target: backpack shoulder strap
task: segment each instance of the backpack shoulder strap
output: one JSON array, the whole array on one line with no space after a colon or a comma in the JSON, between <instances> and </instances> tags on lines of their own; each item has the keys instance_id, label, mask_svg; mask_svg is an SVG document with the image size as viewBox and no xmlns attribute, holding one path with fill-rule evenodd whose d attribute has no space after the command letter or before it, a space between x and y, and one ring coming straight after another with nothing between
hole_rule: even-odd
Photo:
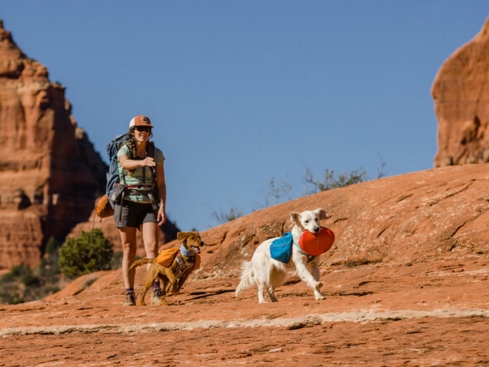
<instances>
[{"instance_id":1,"label":"backpack shoulder strap","mask_svg":"<svg viewBox=\"0 0 489 367\"><path fill-rule=\"evenodd\" d=\"M155 156L155 147L154 142L149 142L147 150L147 153L148 157L154 158ZM156 181L156 170L154 167L150 169L150 170L152 174L152 185L155 185Z\"/></svg>"},{"instance_id":2,"label":"backpack shoulder strap","mask_svg":"<svg viewBox=\"0 0 489 367\"><path fill-rule=\"evenodd\" d=\"M148 150L147 152L149 157L154 158L155 156L155 146L153 142L149 142L148 146Z\"/></svg>"}]
</instances>

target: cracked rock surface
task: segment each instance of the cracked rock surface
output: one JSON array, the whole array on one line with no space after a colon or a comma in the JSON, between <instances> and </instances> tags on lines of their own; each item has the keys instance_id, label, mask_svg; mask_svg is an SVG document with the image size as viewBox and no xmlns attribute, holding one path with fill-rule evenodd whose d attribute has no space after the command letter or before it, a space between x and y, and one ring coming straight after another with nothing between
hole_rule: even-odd
<instances>
[{"instance_id":1,"label":"cracked rock surface","mask_svg":"<svg viewBox=\"0 0 489 367\"><path fill-rule=\"evenodd\" d=\"M75 280L60 292L43 300L17 305L0 305L0 366L182 366L191 364L201 366L292 366L399 366L489 366L489 353L486 340L489 329L489 246L489 166L485 164L446 167L378 180L316 194L259 211L201 233L206 245L202 255L202 267L191 276L180 293L166 298L170 306L122 306L124 299L120 270L90 274ZM321 279L326 300L316 302L310 289L293 274L277 291L278 303L257 304L256 288L247 290L235 299L234 290L238 283L241 261L250 259L252 252L260 242L290 229L289 212L325 208L331 217L321 223L336 232L336 241L332 249L321 257ZM136 275L136 291L140 290L145 274L144 267ZM178 246L175 241L164 247Z\"/></svg>"}]
</instances>

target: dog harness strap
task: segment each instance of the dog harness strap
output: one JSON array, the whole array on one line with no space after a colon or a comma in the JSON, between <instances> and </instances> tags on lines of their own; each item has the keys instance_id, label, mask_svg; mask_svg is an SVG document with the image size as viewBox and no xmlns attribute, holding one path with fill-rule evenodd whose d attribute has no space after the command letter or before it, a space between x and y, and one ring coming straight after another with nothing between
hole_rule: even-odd
<instances>
[{"instance_id":1,"label":"dog harness strap","mask_svg":"<svg viewBox=\"0 0 489 367\"><path fill-rule=\"evenodd\" d=\"M312 261L317 257L313 255L311 255L302 250L300 246L297 244L295 240L294 239L293 243L298 249L303 256L307 256L307 263L311 262Z\"/></svg>"},{"instance_id":2,"label":"dog harness strap","mask_svg":"<svg viewBox=\"0 0 489 367\"><path fill-rule=\"evenodd\" d=\"M175 275L176 278L180 278L185 271L189 268L194 266L194 260L192 255L188 257L181 253L178 253L176 260L179 265L179 266ZM186 261L185 261L184 257L188 258L188 262Z\"/></svg>"}]
</instances>

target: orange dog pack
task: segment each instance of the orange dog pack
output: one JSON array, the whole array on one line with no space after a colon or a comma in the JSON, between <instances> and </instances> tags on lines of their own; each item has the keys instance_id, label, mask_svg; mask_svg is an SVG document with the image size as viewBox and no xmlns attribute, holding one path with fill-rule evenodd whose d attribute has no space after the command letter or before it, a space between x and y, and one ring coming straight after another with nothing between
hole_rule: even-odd
<instances>
[{"instance_id":1,"label":"orange dog pack","mask_svg":"<svg viewBox=\"0 0 489 367\"><path fill-rule=\"evenodd\" d=\"M161 265L165 267L170 267L175 257L179 254L180 250L179 248L170 248L162 250L157 256L156 261L156 262ZM195 253L195 257L194 262L195 260L194 270L198 269L200 266L201 258L200 260L200 255L196 254Z\"/></svg>"}]
</instances>

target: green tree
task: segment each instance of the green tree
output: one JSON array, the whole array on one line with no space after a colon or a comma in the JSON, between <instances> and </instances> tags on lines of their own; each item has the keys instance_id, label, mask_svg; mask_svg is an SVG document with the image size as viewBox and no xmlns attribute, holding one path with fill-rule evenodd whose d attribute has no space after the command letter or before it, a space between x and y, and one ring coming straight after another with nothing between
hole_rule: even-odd
<instances>
[{"instance_id":1,"label":"green tree","mask_svg":"<svg viewBox=\"0 0 489 367\"><path fill-rule=\"evenodd\" d=\"M95 228L90 232L83 231L78 238L67 238L66 241L59 250L59 261L61 273L67 277L73 279L79 276L101 270L110 270L111 266L111 262L113 255L113 245L104 237L103 232L99 229Z\"/></svg>"}]
</instances>

